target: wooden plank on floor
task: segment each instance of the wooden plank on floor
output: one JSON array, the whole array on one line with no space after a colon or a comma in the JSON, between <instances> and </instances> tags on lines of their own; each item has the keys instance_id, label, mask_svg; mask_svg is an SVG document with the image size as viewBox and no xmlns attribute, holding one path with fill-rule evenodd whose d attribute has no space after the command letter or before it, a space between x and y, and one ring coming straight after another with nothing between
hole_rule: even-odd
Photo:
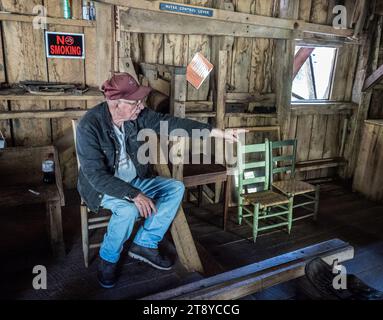
<instances>
[{"instance_id":1,"label":"wooden plank on floor","mask_svg":"<svg viewBox=\"0 0 383 320\"><path fill-rule=\"evenodd\" d=\"M237 299L278 283L286 281L304 275L304 267L306 262L315 257L321 256L326 262L331 263L337 258L339 262L348 260L353 258L354 250L349 244L337 239L333 239L328 241L282 255L257 263L249 265L186 285L167 291L143 298L151 300L176 299Z\"/></svg>"}]
</instances>

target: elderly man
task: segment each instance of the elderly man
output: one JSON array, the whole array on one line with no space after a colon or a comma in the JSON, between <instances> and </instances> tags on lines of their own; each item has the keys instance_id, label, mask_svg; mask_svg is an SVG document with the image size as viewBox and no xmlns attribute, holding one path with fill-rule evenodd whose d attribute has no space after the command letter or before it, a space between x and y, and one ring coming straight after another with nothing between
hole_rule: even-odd
<instances>
[{"instance_id":1,"label":"elderly man","mask_svg":"<svg viewBox=\"0 0 383 320\"><path fill-rule=\"evenodd\" d=\"M115 75L101 86L107 100L88 111L79 122L77 129L77 152L80 163L78 190L84 201L91 210L97 212L101 207L111 210L112 214L99 254L98 278L100 285L106 288L114 287L117 279L116 268L124 243L130 236L137 218L142 217L146 220L138 231L128 252L129 256L144 262L156 268L166 270L171 269L172 263L169 258L159 252L158 245L174 218L183 197L184 189L182 182L152 175L147 164L141 164L137 158L137 152L142 142L137 141L137 134L142 129L151 129L160 134L160 121L167 121L170 133L175 128L182 128L191 136L192 129L208 129L211 136L236 140L233 135L225 134L222 130L214 129L209 125L186 119L178 118L155 112L145 106L145 99L151 91L150 87L140 86L131 75L126 73Z\"/></svg>"}]
</instances>

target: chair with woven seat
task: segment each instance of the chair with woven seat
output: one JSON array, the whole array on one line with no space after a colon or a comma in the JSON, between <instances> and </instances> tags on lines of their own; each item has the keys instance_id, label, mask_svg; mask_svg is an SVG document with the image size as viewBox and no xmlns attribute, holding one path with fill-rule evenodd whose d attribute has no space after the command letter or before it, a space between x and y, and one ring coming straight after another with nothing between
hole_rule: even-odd
<instances>
[{"instance_id":1,"label":"chair with woven seat","mask_svg":"<svg viewBox=\"0 0 383 320\"><path fill-rule=\"evenodd\" d=\"M106 229L112 214L112 212L106 209L101 209L100 214L96 214L90 211L83 200L81 199L80 209L81 219L82 248L83 250L84 263L86 268L89 266L89 251L100 247L102 243L101 241L90 243L89 231L103 228ZM76 148L76 136L77 120L72 120L72 126L74 138L74 143ZM80 164L76 153L78 169L80 168Z\"/></svg>"},{"instance_id":2,"label":"chair with woven seat","mask_svg":"<svg viewBox=\"0 0 383 320\"><path fill-rule=\"evenodd\" d=\"M293 211L300 207L306 210L308 213L298 217L294 217L294 211L293 214L293 221L301 220L305 218L312 217L316 220L319 206L319 185L313 185L304 181L297 180L295 177L295 166L296 158L297 140L291 139L292 140L274 141L270 141L270 146L269 150L270 154L270 178L272 187L284 195L294 197ZM291 152L286 151L282 152L284 147ZM303 202L299 202L296 200L303 200ZM274 178L279 176L279 178Z\"/></svg>"},{"instance_id":3,"label":"chair with woven seat","mask_svg":"<svg viewBox=\"0 0 383 320\"><path fill-rule=\"evenodd\" d=\"M255 243L259 231L282 227L286 226L289 234L292 226L292 213L293 197L286 196L275 192L269 189L269 179L270 167L269 154L269 143L267 139L263 144L243 145L239 142L237 148L238 186L237 190L238 196L238 222L242 225L242 220L252 227L253 233L253 238ZM249 161L250 154L256 154L260 159ZM267 225L259 227L259 221L265 221Z\"/></svg>"}]
</instances>

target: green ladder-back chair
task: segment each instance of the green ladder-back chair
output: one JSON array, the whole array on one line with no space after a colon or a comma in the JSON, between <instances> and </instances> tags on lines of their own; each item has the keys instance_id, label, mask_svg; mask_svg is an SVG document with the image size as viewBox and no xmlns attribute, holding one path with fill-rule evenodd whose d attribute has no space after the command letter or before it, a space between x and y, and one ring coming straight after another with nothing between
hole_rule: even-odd
<instances>
[{"instance_id":1,"label":"green ladder-back chair","mask_svg":"<svg viewBox=\"0 0 383 320\"><path fill-rule=\"evenodd\" d=\"M270 172L269 165L269 143L267 139L266 142L261 144L244 145L237 143L238 174L238 221L241 225L243 220L253 228L253 238L255 243L259 231L267 230L273 228L287 226L288 233L290 233L292 222L292 209L293 201L292 197L286 196L269 190L269 176ZM263 156L261 161L246 161L246 155L253 153ZM251 192L255 184L261 185L262 191ZM265 226L259 227L259 221L265 222ZM253 177L249 177L246 173L250 173Z\"/></svg>"},{"instance_id":2,"label":"green ladder-back chair","mask_svg":"<svg viewBox=\"0 0 383 320\"><path fill-rule=\"evenodd\" d=\"M295 221L306 218L313 217L316 221L319 207L319 185L315 186L306 182L295 179L295 168L297 144L297 140L291 139L292 140L274 141L270 141L270 145L269 149L270 155L270 180L273 189L276 189L286 196L294 197L294 201L293 210L301 206L308 213L299 217L293 217L293 221ZM279 174L279 176L286 175L289 177L276 179ZM283 147L291 152L283 152Z\"/></svg>"}]
</instances>

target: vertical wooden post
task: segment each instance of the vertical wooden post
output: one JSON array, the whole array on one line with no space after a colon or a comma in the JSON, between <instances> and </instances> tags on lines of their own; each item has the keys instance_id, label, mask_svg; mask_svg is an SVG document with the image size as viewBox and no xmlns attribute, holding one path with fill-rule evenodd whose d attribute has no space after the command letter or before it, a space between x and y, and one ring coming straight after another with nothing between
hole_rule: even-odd
<instances>
[{"instance_id":1,"label":"vertical wooden post","mask_svg":"<svg viewBox=\"0 0 383 320\"><path fill-rule=\"evenodd\" d=\"M172 224L171 232L180 261L185 268L189 271L197 271L203 273L204 270L200 259L191 233L182 207L181 205ZM185 117L186 86L186 68L182 67L173 69L171 92L171 101L170 110L172 115L179 117ZM173 144L172 149L176 150L178 165L173 165L172 174L173 178L183 181L183 163L185 148L185 138L178 138L176 142ZM170 172L167 165L159 165L157 165L157 171L161 176L170 177ZM162 152L161 148L158 149Z\"/></svg>"},{"instance_id":2,"label":"vertical wooden post","mask_svg":"<svg viewBox=\"0 0 383 320\"><path fill-rule=\"evenodd\" d=\"M218 50L218 63L216 73L217 74L216 81L216 88L217 92L216 103L216 128L224 130L225 126L225 117L226 95L226 80L227 70L228 56L228 52L223 50ZM223 140L223 144L216 144L215 152L216 156L221 156L224 163L224 155L225 149ZM216 183L215 188L215 203L219 202L222 185L222 183Z\"/></svg>"},{"instance_id":3,"label":"vertical wooden post","mask_svg":"<svg viewBox=\"0 0 383 320\"><path fill-rule=\"evenodd\" d=\"M47 216L48 223L49 227L52 251L55 257L61 258L65 256L65 247L63 237L61 210L60 201L51 201L46 204Z\"/></svg>"},{"instance_id":4,"label":"vertical wooden post","mask_svg":"<svg viewBox=\"0 0 383 320\"><path fill-rule=\"evenodd\" d=\"M95 3L96 9L96 51L96 64L97 82L100 86L110 75L113 70L114 72L114 56L113 52L115 47L114 44L114 33L113 35L114 16L113 5L105 4L97 2Z\"/></svg>"},{"instance_id":5,"label":"vertical wooden post","mask_svg":"<svg viewBox=\"0 0 383 320\"><path fill-rule=\"evenodd\" d=\"M279 123L282 129L282 138L286 138L290 130L290 119L291 111L290 113L291 97L292 83L293 67L295 44L295 40L276 40L276 55L278 62L275 67L276 91L276 105ZM279 18L286 18L297 19L299 15L299 0L280 0Z\"/></svg>"}]
</instances>

